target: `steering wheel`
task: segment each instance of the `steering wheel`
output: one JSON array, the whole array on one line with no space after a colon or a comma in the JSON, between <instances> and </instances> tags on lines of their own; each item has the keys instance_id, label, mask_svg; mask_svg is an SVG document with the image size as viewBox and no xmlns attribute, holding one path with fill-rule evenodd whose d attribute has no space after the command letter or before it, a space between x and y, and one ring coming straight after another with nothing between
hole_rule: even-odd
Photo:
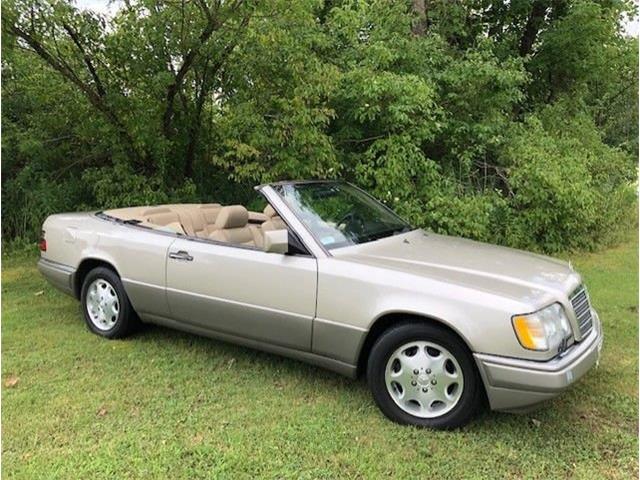
<instances>
[{"instance_id":1,"label":"steering wheel","mask_svg":"<svg viewBox=\"0 0 640 480\"><path fill-rule=\"evenodd\" d=\"M356 233L363 233L365 229L364 223L361 217L354 212L349 212L341 218L336 224L339 230L344 231L347 227L351 230ZM344 224L345 225L344 229L339 227Z\"/></svg>"}]
</instances>

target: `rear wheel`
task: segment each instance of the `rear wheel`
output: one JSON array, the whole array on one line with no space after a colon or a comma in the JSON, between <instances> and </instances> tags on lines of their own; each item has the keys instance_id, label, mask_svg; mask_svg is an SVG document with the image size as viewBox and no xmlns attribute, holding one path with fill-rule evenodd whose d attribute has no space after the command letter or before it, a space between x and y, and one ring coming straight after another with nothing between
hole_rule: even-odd
<instances>
[{"instance_id":1,"label":"rear wheel","mask_svg":"<svg viewBox=\"0 0 640 480\"><path fill-rule=\"evenodd\" d=\"M367 371L368 382L376 402L384 414L397 423L440 429L458 428L471 420L482 403L482 384L468 348L455 334L437 325L417 322L406 322L391 328L381 335L371 349Z\"/></svg>"},{"instance_id":2,"label":"rear wheel","mask_svg":"<svg viewBox=\"0 0 640 480\"><path fill-rule=\"evenodd\" d=\"M91 331L106 338L120 338L129 334L138 326L139 321L131 305L118 275L111 269L104 267L96 267L85 276L81 292L81 301L86 324Z\"/></svg>"}]
</instances>

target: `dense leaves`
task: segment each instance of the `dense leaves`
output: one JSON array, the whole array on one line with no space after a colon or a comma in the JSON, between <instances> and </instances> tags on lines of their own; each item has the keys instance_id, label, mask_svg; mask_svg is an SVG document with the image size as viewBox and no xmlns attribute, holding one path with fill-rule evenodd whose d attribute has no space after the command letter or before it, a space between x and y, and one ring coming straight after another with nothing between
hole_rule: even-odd
<instances>
[{"instance_id":1,"label":"dense leaves","mask_svg":"<svg viewBox=\"0 0 640 480\"><path fill-rule=\"evenodd\" d=\"M415 225L447 233L545 251L590 247L609 238L633 207L637 153L637 40L621 34L623 15L634 14L632 2L574 0L497 2L286 0L264 2L236 0L127 1L109 18L62 1L7 0L3 4L2 213L4 238L35 238L44 217L51 212L173 201L245 201L254 183L291 178L344 178L368 189Z\"/></svg>"}]
</instances>

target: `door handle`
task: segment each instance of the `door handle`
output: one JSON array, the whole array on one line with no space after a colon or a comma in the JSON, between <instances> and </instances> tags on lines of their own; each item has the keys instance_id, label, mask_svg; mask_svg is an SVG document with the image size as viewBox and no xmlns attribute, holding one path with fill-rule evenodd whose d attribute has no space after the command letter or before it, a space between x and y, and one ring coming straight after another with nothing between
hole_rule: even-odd
<instances>
[{"instance_id":1,"label":"door handle","mask_svg":"<svg viewBox=\"0 0 640 480\"><path fill-rule=\"evenodd\" d=\"M169 254L169 258L177 260L188 261L193 261L193 256L189 255L190 254L186 251L182 250L175 252L170 252Z\"/></svg>"}]
</instances>

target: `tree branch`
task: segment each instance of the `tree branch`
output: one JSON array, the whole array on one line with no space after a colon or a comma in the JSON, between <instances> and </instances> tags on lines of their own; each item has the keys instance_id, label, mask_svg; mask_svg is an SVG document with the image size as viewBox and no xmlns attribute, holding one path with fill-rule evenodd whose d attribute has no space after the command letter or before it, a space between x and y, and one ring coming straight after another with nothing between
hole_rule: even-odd
<instances>
[{"instance_id":1,"label":"tree branch","mask_svg":"<svg viewBox=\"0 0 640 480\"><path fill-rule=\"evenodd\" d=\"M145 166L141 156L137 149L133 140L125 126L109 106L104 102L102 97L93 89L79 78L66 62L57 58L48 51L43 44L30 34L12 23L3 19L5 29L17 38L21 39L29 45L33 51L52 68L58 72L67 80L76 86L85 96L89 101L107 120L116 130L125 142L126 147L130 154L141 164Z\"/></svg>"},{"instance_id":2,"label":"tree branch","mask_svg":"<svg viewBox=\"0 0 640 480\"><path fill-rule=\"evenodd\" d=\"M189 50L185 56L182 64L175 75L172 83L167 87L166 98L166 105L163 117L163 127L164 137L169 138L172 134L172 122L174 114L174 106L175 98L180 88L185 77L189 71L201 48L211 37L214 32L221 26L215 18L204 2L200 1L198 3L205 14L207 18L207 23L204 29L200 34L198 44Z\"/></svg>"},{"instance_id":3,"label":"tree branch","mask_svg":"<svg viewBox=\"0 0 640 480\"><path fill-rule=\"evenodd\" d=\"M173 135L172 126L174 112L175 98L186 76L191 69L201 49L211 36L223 26L225 22L221 20L213 13L219 9L220 3L213 9L209 9L203 0L198 0L197 3L207 18L207 24L204 29L200 34L198 44L191 49L185 56L182 64L176 73L173 82L167 87L165 111L163 117L163 131L165 138L169 138ZM218 59L214 64L214 73L219 70L238 42L231 43L224 48ZM243 0L235 0L230 7L230 11L235 11L243 4ZM240 29L246 28L250 19L250 15L245 15L240 22Z\"/></svg>"},{"instance_id":4,"label":"tree branch","mask_svg":"<svg viewBox=\"0 0 640 480\"><path fill-rule=\"evenodd\" d=\"M63 23L63 27L69 35L76 46L82 55L84 62L87 67L94 82L95 83L97 92L100 97L104 97L106 95L106 91L90 58L83 46L77 33L69 24Z\"/></svg>"}]
</instances>

